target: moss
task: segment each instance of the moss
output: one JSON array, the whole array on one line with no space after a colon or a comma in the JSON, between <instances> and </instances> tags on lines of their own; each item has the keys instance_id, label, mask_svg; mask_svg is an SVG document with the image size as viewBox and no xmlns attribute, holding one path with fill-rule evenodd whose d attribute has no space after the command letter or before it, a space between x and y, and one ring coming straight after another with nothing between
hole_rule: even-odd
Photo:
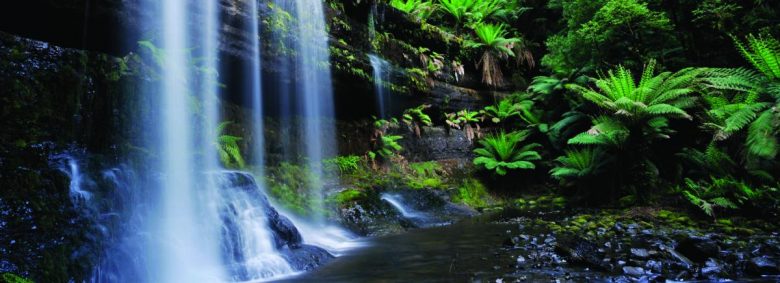
<instances>
[{"instance_id":1,"label":"moss","mask_svg":"<svg viewBox=\"0 0 780 283\"><path fill-rule=\"evenodd\" d=\"M442 189L444 184L443 175L443 171L441 165L433 160L428 162L411 163L407 164L409 169L405 177L405 183L409 188L418 189L430 188L435 189Z\"/></svg>"},{"instance_id":2,"label":"moss","mask_svg":"<svg viewBox=\"0 0 780 283\"><path fill-rule=\"evenodd\" d=\"M464 204L473 208L483 208L495 202L488 193L484 185L477 179L472 178L468 178L463 180L462 184L458 187L457 192L452 198L455 202Z\"/></svg>"},{"instance_id":3,"label":"moss","mask_svg":"<svg viewBox=\"0 0 780 283\"><path fill-rule=\"evenodd\" d=\"M355 189L347 189L329 197L327 200L328 203L334 204L338 206L342 206L345 204L365 197L365 192Z\"/></svg>"},{"instance_id":4,"label":"moss","mask_svg":"<svg viewBox=\"0 0 780 283\"><path fill-rule=\"evenodd\" d=\"M268 168L268 174L266 178L269 189L269 196L272 198L284 208L299 215L309 215L316 206L314 205L319 197L315 193L312 189L317 187L320 182L310 169L305 166L284 162L278 166Z\"/></svg>"},{"instance_id":5,"label":"moss","mask_svg":"<svg viewBox=\"0 0 780 283\"><path fill-rule=\"evenodd\" d=\"M1 277L3 281L2 283L33 283L34 281L24 278L15 274L9 273L3 273Z\"/></svg>"}]
</instances>

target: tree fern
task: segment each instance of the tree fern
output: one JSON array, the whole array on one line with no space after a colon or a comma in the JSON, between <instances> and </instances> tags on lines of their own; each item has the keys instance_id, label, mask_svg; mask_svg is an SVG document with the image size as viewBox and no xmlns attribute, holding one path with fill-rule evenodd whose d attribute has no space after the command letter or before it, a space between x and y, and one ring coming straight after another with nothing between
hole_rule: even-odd
<instances>
[{"instance_id":1,"label":"tree fern","mask_svg":"<svg viewBox=\"0 0 780 283\"><path fill-rule=\"evenodd\" d=\"M524 145L520 144L527 139L529 132L525 131L505 133L503 131L496 134L490 135L479 141L481 147L474 150L474 152L477 156L473 162L475 165L494 172L499 175L505 175L508 170L519 169L532 169L537 168L533 161L541 160L541 155L534 150L542 146L536 143Z\"/></svg>"},{"instance_id":2,"label":"tree fern","mask_svg":"<svg viewBox=\"0 0 780 283\"><path fill-rule=\"evenodd\" d=\"M504 122L514 117L518 117L520 114L520 109L519 105L515 104L511 99L503 99L494 105L486 107L480 112L488 118L494 123L499 124Z\"/></svg>"},{"instance_id":3,"label":"tree fern","mask_svg":"<svg viewBox=\"0 0 780 283\"><path fill-rule=\"evenodd\" d=\"M714 136L715 140L723 140L731 137L736 133L745 132L745 146L748 160L761 159L774 159L780 149L777 138L780 133L780 115L777 110L780 106L780 42L774 38L749 35L744 43L738 39L734 38L735 44L738 50L747 61L753 66L754 70L750 70L742 68L732 69L712 69L708 71L707 84L712 90L730 91L736 93L714 93L716 97L707 99L710 104L709 115L711 119L707 125L713 125L716 130Z\"/></svg>"},{"instance_id":4,"label":"tree fern","mask_svg":"<svg viewBox=\"0 0 780 283\"><path fill-rule=\"evenodd\" d=\"M701 209L707 215L714 217L717 210L735 210L750 204L760 199L766 194L772 191L767 189L761 188L757 189L752 187L744 182L736 180L730 177L723 178L711 177L709 181L696 181L686 178L683 186L679 186L677 190L683 197L693 204Z\"/></svg>"},{"instance_id":5,"label":"tree fern","mask_svg":"<svg viewBox=\"0 0 780 283\"><path fill-rule=\"evenodd\" d=\"M556 161L558 165L550 171L551 176L556 179L564 181L569 180L575 180L591 176L598 174L601 169L606 162L603 156L603 152L597 149L591 148L585 148L583 149L579 149L567 150L564 155L557 158Z\"/></svg>"}]
</instances>

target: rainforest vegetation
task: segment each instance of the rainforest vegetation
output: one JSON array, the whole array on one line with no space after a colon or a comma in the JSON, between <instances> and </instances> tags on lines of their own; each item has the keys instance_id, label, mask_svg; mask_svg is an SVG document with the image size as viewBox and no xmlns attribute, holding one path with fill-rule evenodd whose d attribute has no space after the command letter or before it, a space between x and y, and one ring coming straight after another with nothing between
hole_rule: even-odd
<instances>
[{"instance_id":1,"label":"rainforest vegetation","mask_svg":"<svg viewBox=\"0 0 780 283\"><path fill-rule=\"evenodd\" d=\"M37 0L0 7L0 282L244 282L279 279L299 282L472 282L603 281L636 282L749 280L780 281L780 71L780 0L237 0L196 3L173 0L155 6L144 1L77 0L71 1ZM50 16L56 23L41 25L30 19Z\"/></svg>"}]
</instances>

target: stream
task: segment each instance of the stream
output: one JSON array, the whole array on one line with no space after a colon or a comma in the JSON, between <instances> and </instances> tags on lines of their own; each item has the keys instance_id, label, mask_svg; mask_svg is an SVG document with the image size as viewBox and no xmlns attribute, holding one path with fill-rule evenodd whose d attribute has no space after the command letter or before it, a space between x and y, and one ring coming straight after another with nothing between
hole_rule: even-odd
<instances>
[{"instance_id":1,"label":"stream","mask_svg":"<svg viewBox=\"0 0 780 283\"><path fill-rule=\"evenodd\" d=\"M517 251L501 245L510 235L517 232L517 224L494 222L496 216L481 216L451 225L419 229L396 235L360 239L363 247L348 251L328 264L314 271L286 279L279 282L310 282L314 281L337 282L494 282L498 278L513 278L532 282L566 276L566 273L581 272L585 269L533 270L517 272Z\"/></svg>"}]
</instances>

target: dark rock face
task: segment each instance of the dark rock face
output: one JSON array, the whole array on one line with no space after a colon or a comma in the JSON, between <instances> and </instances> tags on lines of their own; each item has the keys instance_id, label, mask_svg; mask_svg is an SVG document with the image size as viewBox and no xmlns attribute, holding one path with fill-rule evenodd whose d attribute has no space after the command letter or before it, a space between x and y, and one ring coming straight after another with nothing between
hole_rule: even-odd
<instances>
[{"instance_id":1,"label":"dark rock face","mask_svg":"<svg viewBox=\"0 0 780 283\"><path fill-rule=\"evenodd\" d=\"M310 271L328 262L335 257L323 249L315 246L307 245L302 245L293 249L285 249L281 250L282 255L290 264L294 270L303 271Z\"/></svg>"},{"instance_id":2,"label":"dark rock face","mask_svg":"<svg viewBox=\"0 0 780 283\"><path fill-rule=\"evenodd\" d=\"M780 267L777 263L776 259L769 258L768 256L761 256L757 257L751 258L748 264L747 270L750 274L758 276L763 275L780 275Z\"/></svg>"},{"instance_id":3,"label":"dark rock face","mask_svg":"<svg viewBox=\"0 0 780 283\"><path fill-rule=\"evenodd\" d=\"M679 243L675 250L679 252L686 257L691 260L698 263L703 263L710 258L719 257L720 249L716 241L706 237L698 237L692 236L686 238L679 242Z\"/></svg>"},{"instance_id":4,"label":"dark rock face","mask_svg":"<svg viewBox=\"0 0 780 283\"><path fill-rule=\"evenodd\" d=\"M453 129L449 129L442 127L423 127L421 136L418 137L406 130L405 137L401 142L404 149L404 156L413 161L439 160L448 159L470 159L472 155L473 142L467 139L464 131Z\"/></svg>"},{"instance_id":5,"label":"dark rock face","mask_svg":"<svg viewBox=\"0 0 780 283\"><path fill-rule=\"evenodd\" d=\"M595 244L579 237L572 238L559 240L555 248L556 252L574 262L583 264L598 270L607 271L611 268L604 266L603 253L599 252L599 247ZM635 268L630 270L637 270Z\"/></svg>"},{"instance_id":6,"label":"dark rock face","mask_svg":"<svg viewBox=\"0 0 780 283\"><path fill-rule=\"evenodd\" d=\"M412 227L410 223L404 222L398 213L388 204L380 200L378 194L375 192L358 201L352 202L343 207L339 208L339 220L343 226L357 234L365 236L371 236L398 233Z\"/></svg>"}]
</instances>

